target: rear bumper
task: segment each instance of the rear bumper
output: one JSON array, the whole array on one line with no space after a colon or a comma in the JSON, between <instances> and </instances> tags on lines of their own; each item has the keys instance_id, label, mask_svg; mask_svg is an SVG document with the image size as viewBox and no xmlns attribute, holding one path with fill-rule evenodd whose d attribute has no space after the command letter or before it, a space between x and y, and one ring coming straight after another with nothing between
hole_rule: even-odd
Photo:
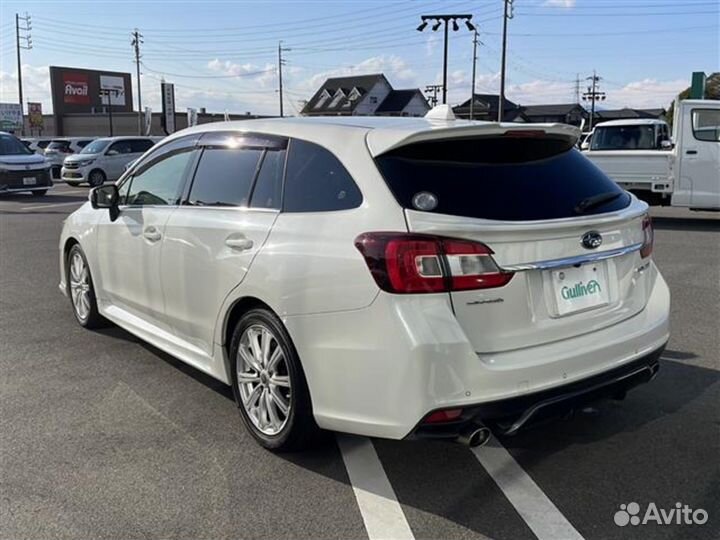
<instances>
[{"instance_id":1,"label":"rear bumper","mask_svg":"<svg viewBox=\"0 0 720 540\"><path fill-rule=\"evenodd\" d=\"M395 295L380 293L371 305L360 310L288 317L284 321L301 359L310 391L315 419L321 428L369 436L402 439L414 433L422 419L435 410L459 408L475 411L469 419L482 414L509 432L509 421L546 397L563 396L577 383L587 398L595 397L594 389L586 387L587 381L600 380L649 361L659 354L669 337L670 294L667 285L652 264L647 270L650 281L649 301L641 312L617 324L580 335L535 346L489 354L478 353L457 321L446 295ZM499 403L504 405L497 411L492 410ZM627 382L637 382L633 375ZM551 409L543 405L544 413Z\"/></svg>"},{"instance_id":2,"label":"rear bumper","mask_svg":"<svg viewBox=\"0 0 720 540\"><path fill-rule=\"evenodd\" d=\"M626 392L653 379L659 370L659 360L665 345L645 356L620 367L581 381L544 391L507 399L488 402L463 408L463 413L456 421L443 423L427 424L420 423L407 438L412 439L456 439L469 425L480 424L490 427L496 434L513 435L526 428L546 419L559 417L574 410L603 399L623 399Z\"/></svg>"}]
</instances>

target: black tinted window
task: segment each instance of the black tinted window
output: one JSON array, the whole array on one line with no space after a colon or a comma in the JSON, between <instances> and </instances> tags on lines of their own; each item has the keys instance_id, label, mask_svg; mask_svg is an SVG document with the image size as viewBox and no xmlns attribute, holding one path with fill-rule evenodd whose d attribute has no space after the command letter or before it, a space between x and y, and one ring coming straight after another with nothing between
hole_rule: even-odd
<instances>
[{"instance_id":1,"label":"black tinted window","mask_svg":"<svg viewBox=\"0 0 720 540\"><path fill-rule=\"evenodd\" d=\"M286 152L283 150L270 150L265 153L252 195L250 207L259 208L272 208L279 209L282 190L282 183L285 161Z\"/></svg>"},{"instance_id":2,"label":"black tinted window","mask_svg":"<svg viewBox=\"0 0 720 540\"><path fill-rule=\"evenodd\" d=\"M495 138L433 142L411 145L376 158L379 169L399 203L406 208L431 211L436 213L485 219L517 221L555 219L612 211L626 207L630 200L629 196L577 150L568 148L567 141L549 139ZM427 204L431 197L414 197L424 192L434 195L438 205Z\"/></svg>"},{"instance_id":3,"label":"black tinted window","mask_svg":"<svg viewBox=\"0 0 720 540\"><path fill-rule=\"evenodd\" d=\"M193 149L186 149L173 153L165 154L156 161L144 166L132 178L129 182L129 188L124 202L129 205L173 205L178 204L186 173L194 154Z\"/></svg>"},{"instance_id":4,"label":"black tinted window","mask_svg":"<svg viewBox=\"0 0 720 540\"><path fill-rule=\"evenodd\" d=\"M107 151L107 155L112 155L125 154L132 153L132 145L130 140L120 140L122 141L117 141L111 144Z\"/></svg>"},{"instance_id":5,"label":"black tinted window","mask_svg":"<svg viewBox=\"0 0 720 540\"><path fill-rule=\"evenodd\" d=\"M343 210L358 207L362 202L362 195L349 173L332 153L318 145L300 140L292 140L289 151L284 199L284 210L288 212L310 212Z\"/></svg>"},{"instance_id":6,"label":"black tinted window","mask_svg":"<svg viewBox=\"0 0 720 540\"><path fill-rule=\"evenodd\" d=\"M130 144L132 153L142 153L146 151L152 147L154 143L150 140L144 139L134 140L130 141Z\"/></svg>"},{"instance_id":7,"label":"black tinted window","mask_svg":"<svg viewBox=\"0 0 720 540\"><path fill-rule=\"evenodd\" d=\"M188 201L192 205L233 206L247 206L253 180L257 171L259 160L263 153L263 149L233 148L206 148L203 152L194 178Z\"/></svg>"},{"instance_id":8,"label":"black tinted window","mask_svg":"<svg viewBox=\"0 0 720 540\"><path fill-rule=\"evenodd\" d=\"M77 142L77 146L80 148L83 148L93 141L91 139L89 140L81 140Z\"/></svg>"}]
</instances>

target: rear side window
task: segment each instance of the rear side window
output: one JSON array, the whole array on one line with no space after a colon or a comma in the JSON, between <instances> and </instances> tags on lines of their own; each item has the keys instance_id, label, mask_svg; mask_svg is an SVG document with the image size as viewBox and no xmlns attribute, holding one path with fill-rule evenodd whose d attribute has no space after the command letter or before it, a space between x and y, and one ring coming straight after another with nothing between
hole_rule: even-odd
<instances>
[{"instance_id":1,"label":"rear side window","mask_svg":"<svg viewBox=\"0 0 720 540\"><path fill-rule=\"evenodd\" d=\"M263 153L263 149L216 147L210 147L203 151L193 182L188 201L189 205L206 206L247 206L251 187L256 174L259 162Z\"/></svg>"},{"instance_id":2,"label":"rear side window","mask_svg":"<svg viewBox=\"0 0 720 540\"><path fill-rule=\"evenodd\" d=\"M263 208L280 209L282 190L282 184L286 153L285 150L269 150L265 153L252 195L250 206L254 208Z\"/></svg>"},{"instance_id":3,"label":"rear side window","mask_svg":"<svg viewBox=\"0 0 720 540\"><path fill-rule=\"evenodd\" d=\"M149 149L153 146L153 142L151 140L143 139L139 139L130 141L130 145L131 147L132 153L143 153Z\"/></svg>"},{"instance_id":4,"label":"rear side window","mask_svg":"<svg viewBox=\"0 0 720 540\"><path fill-rule=\"evenodd\" d=\"M77 143L78 148L83 148L93 141L90 139L88 140L79 140Z\"/></svg>"},{"instance_id":5,"label":"rear side window","mask_svg":"<svg viewBox=\"0 0 720 540\"><path fill-rule=\"evenodd\" d=\"M428 142L407 146L375 158L380 171L400 205L406 208L450 215L494 220L521 221L556 219L614 211L626 207L631 197L565 140L548 138L528 138L497 137Z\"/></svg>"},{"instance_id":6,"label":"rear side window","mask_svg":"<svg viewBox=\"0 0 720 540\"><path fill-rule=\"evenodd\" d=\"M362 202L362 196L359 189L348 172L332 153L320 146L309 142L293 139L290 145L287 166L284 199L284 212L318 212L344 210L358 207Z\"/></svg>"},{"instance_id":7,"label":"rear side window","mask_svg":"<svg viewBox=\"0 0 720 540\"><path fill-rule=\"evenodd\" d=\"M111 155L128 154L133 152L130 140L121 140L115 142L111 144L107 151L107 155Z\"/></svg>"}]
</instances>

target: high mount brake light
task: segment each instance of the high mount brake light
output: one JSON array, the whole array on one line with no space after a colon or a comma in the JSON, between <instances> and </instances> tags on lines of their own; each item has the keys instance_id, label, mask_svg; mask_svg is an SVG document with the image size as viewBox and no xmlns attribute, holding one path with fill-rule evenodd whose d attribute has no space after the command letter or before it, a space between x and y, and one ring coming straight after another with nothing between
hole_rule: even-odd
<instances>
[{"instance_id":1,"label":"high mount brake light","mask_svg":"<svg viewBox=\"0 0 720 540\"><path fill-rule=\"evenodd\" d=\"M447 238L423 234L389 233L378 232L361 234L354 243L363 256L378 286L385 291L393 293L432 293L484 289L504 286L512 279L513 273L505 272L499 268L492 257L493 252L484 244L467 240Z\"/></svg>"},{"instance_id":2,"label":"high mount brake light","mask_svg":"<svg viewBox=\"0 0 720 540\"><path fill-rule=\"evenodd\" d=\"M653 250L654 238L654 232L651 219L649 215L646 215L643 219L642 223L643 237L643 243L640 252L642 258L646 258L650 256Z\"/></svg>"},{"instance_id":3,"label":"high mount brake light","mask_svg":"<svg viewBox=\"0 0 720 540\"><path fill-rule=\"evenodd\" d=\"M508 130L503 133L503 137L516 138L543 138L546 136L546 132L543 130Z\"/></svg>"}]
</instances>

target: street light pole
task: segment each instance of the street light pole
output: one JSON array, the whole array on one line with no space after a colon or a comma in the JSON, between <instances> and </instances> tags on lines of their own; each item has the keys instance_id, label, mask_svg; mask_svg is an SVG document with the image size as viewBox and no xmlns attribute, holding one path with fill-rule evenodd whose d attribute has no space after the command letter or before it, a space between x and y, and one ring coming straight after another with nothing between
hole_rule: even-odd
<instances>
[{"instance_id":1,"label":"street light pole","mask_svg":"<svg viewBox=\"0 0 720 540\"><path fill-rule=\"evenodd\" d=\"M436 32L444 23L444 49L443 72L443 83L442 87L443 91L443 104L447 104L447 82L448 60L449 25L452 21L453 27L453 31L459 31L457 20L464 21L469 31L475 31L474 25L470 22L472 18L472 14L445 14L441 15L425 15L421 16L421 23L416 29L421 32L427 27L429 21L435 21L431 29Z\"/></svg>"}]
</instances>

